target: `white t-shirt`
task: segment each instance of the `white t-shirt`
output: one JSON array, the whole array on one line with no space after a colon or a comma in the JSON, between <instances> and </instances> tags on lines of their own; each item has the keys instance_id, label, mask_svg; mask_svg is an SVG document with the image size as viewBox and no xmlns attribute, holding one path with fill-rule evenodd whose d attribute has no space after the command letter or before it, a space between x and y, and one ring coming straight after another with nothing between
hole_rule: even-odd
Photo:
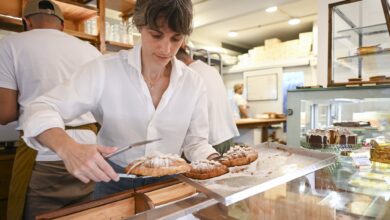
<instances>
[{"instance_id":1,"label":"white t-shirt","mask_svg":"<svg viewBox=\"0 0 390 220\"><path fill-rule=\"evenodd\" d=\"M188 66L197 72L198 72L203 79L206 86L208 102L209 126L209 143L212 145L216 145L221 143L227 140L239 135L236 125L233 118L233 114L229 106L224 84L221 77L216 69L208 65L201 61L197 60Z\"/></svg>"},{"instance_id":2,"label":"white t-shirt","mask_svg":"<svg viewBox=\"0 0 390 220\"><path fill-rule=\"evenodd\" d=\"M102 126L98 136L98 145L123 147L135 142L147 139L162 138L162 140L140 147L136 147L115 156L110 160L123 167L135 159L155 151L179 154L184 150L185 156L190 160L206 159L210 155L216 152L208 142L208 119L206 89L202 80L199 75L195 73L181 62L172 58L172 70L169 85L162 97L158 106L154 107L151 96L141 72L141 48L138 46L128 51L122 51L116 54L103 56L85 65L74 76L71 80L60 86L31 103L27 109L29 117L22 120L22 125L25 132L24 140L28 142L35 142L35 136L52 127L63 127L63 120L70 120L85 112L91 111L97 120ZM42 121L46 123L37 124Z\"/></svg>"},{"instance_id":3,"label":"white t-shirt","mask_svg":"<svg viewBox=\"0 0 390 220\"><path fill-rule=\"evenodd\" d=\"M235 93L233 97L233 101L235 105L234 114L234 118L239 120L240 116L239 106L245 106L245 107L247 106L247 102L242 95Z\"/></svg>"},{"instance_id":4,"label":"white t-shirt","mask_svg":"<svg viewBox=\"0 0 390 220\"><path fill-rule=\"evenodd\" d=\"M21 116L25 113L25 108L27 104L37 97L50 90L67 79L75 72L77 68L89 61L98 57L102 54L93 46L76 38L58 30L50 29L36 29L29 31L20 33L12 34L0 40L0 87L16 90L19 92L18 101L20 108L19 112ZM93 143L96 142L96 136L90 131L69 131L70 135L81 142ZM37 160L40 161L60 160L56 154L46 148L38 152ZM67 122L67 125L74 126L96 122L90 113L82 116L72 121ZM38 125L44 121L39 121Z\"/></svg>"}]
</instances>

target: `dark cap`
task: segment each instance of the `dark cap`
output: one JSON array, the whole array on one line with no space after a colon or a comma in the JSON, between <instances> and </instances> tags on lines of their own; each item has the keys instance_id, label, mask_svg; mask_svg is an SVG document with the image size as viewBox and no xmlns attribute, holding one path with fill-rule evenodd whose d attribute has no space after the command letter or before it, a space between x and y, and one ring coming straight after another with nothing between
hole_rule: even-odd
<instances>
[{"instance_id":1,"label":"dark cap","mask_svg":"<svg viewBox=\"0 0 390 220\"><path fill-rule=\"evenodd\" d=\"M58 17L63 23L64 19L63 15L61 11L61 10L57 4L50 0L28 0L24 8L22 16L25 17L36 14L45 14L52 15Z\"/></svg>"}]
</instances>

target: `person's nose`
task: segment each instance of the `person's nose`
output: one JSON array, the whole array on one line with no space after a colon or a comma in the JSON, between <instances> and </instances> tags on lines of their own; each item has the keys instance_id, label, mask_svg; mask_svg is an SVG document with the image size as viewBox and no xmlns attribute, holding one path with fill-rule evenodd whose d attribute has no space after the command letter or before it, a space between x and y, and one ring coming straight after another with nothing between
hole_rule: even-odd
<instances>
[{"instance_id":1,"label":"person's nose","mask_svg":"<svg viewBox=\"0 0 390 220\"><path fill-rule=\"evenodd\" d=\"M160 43L159 48L161 53L165 55L169 55L171 51L171 43L169 39L163 39Z\"/></svg>"}]
</instances>

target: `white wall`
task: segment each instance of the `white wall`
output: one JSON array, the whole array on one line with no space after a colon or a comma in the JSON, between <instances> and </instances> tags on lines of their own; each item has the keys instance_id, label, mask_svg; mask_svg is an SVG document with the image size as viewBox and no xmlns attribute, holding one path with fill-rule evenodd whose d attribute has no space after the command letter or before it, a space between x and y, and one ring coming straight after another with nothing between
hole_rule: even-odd
<instances>
[{"instance_id":1,"label":"white wall","mask_svg":"<svg viewBox=\"0 0 390 220\"><path fill-rule=\"evenodd\" d=\"M283 68L282 73L278 74L278 100L260 101L249 101L248 103L250 106L250 113L253 118L256 114L260 114L264 112L275 112L282 113L283 109L283 96L282 87L283 77L283 73L304 71L304 85L312 85L312 81L314 77L315 72L312 67L308 66L300 66L296 67L291 67ZM244 83L244 76L243 72L239 72L241 73L225 74L223 77L224 83L228 93L228 97L232 97L234 93L233 86L237 83Z\"/></svg>"},{"instance_id":2,"label":"white wall","mask_svg":"<svg viewBox=\"0 0 390 220\"><path fill-rule=\"evenodd\" d=\"M326 87L327 85L328 61L328 9L329 11L328 6L329 4L342 1L343 0L317 0L318 2L318 53L317 76L317 83Z\"/></svg>"}]
</instances>

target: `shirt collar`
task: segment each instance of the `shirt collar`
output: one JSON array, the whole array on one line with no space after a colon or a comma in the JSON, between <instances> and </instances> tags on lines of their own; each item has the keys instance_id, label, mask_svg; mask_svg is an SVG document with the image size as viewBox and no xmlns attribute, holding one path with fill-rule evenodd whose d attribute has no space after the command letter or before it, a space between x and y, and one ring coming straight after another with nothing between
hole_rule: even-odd
<instances>
[{"instance_id":1,"label":"shirt collar","mask_svg":"<svg viewBox=\"0 0 390 220\"><path fill-rule=\"evenodd\" d=\"M133 49L129 50L128 57L128 61L127 59L128 64L137 70L137 72L141 73L141 46L139 45L135 46L134 45Z\"/></svg>"},{"instance_id":2,"label":"shirt collar","mask_svg":"<svg viewBox=\"0 0 390 220\"><path fill-rule=\"evenodd\" d=\"M141 45L136 45L138 46L134 46L134 48L129 51L128 56L128 61L127 61L129 65L136 69L139 74L141 74L142 63L141 62ZM171 77L170 83L176 84L183 74L183 67L182 69L180 63L175 57L171 59L172 66Z\"/></svg>"}]
</instances>

